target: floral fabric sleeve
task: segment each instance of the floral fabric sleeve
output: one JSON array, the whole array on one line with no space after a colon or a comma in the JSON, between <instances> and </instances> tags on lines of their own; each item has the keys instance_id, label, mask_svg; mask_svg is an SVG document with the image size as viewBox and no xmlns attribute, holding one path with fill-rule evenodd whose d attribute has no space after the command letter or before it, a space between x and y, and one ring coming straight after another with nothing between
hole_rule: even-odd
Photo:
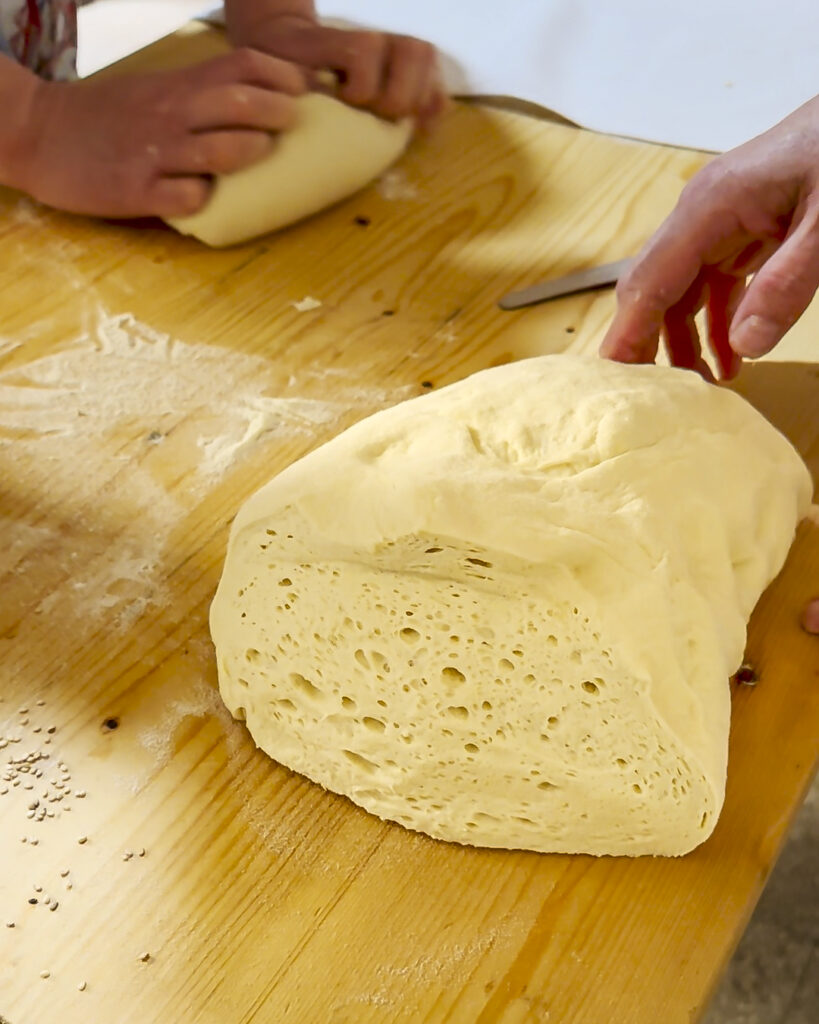
<instances>
[{"instance_id":1,"label":"floral fabric sleeve","mask_svg":"<svg viewBox=\"0 0 819 1024\"><path fill-rule=\"evenodd\" d=\"M64 80L76 77L77 24L76 15L76 0L0 0L0 53L27 67L43 78L54 80Z\"/></svg>"}]
</instances>

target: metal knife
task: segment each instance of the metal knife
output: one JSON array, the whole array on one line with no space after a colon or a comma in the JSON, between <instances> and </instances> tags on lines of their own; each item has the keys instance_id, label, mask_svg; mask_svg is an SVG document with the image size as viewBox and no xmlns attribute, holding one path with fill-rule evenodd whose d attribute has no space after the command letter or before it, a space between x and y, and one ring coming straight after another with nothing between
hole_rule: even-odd
<instances>
[{"instance_id":1,"label":"metal knife","mask_svg":"<svg viewBox=\"0 0 819 1024\"><path fill-rule=\"evenodd\" d=\"M632 261L630 258L621 260L576 272L567 276L556 278L504 296L498 303L502 310L515 310L547 301L555 298L613 285L626 272Z\"/></svg>"}]
</instances>

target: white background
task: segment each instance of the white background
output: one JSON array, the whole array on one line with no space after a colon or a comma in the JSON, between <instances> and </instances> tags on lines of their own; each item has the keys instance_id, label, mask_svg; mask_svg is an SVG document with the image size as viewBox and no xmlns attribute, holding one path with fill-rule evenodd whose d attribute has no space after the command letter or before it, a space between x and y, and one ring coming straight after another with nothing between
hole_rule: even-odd
<instances>
[{"instance_id":1,"label":"white background","mask_svg":"<svg viewBox=\"0 0 819 1024\"><path fill-rule=\"evenodd\" d=\"M819 0L540 0L326 0L318 5L323 15L427 37L444 51L451 86L457 91L518 97L545 106L584 126L601 131L680 145L716 150L729 148L760 132L819 91ZM100 0L80 10L80 69L85 74L163 35L211 5L204 0Z\"/></svg>"}]
</instances>

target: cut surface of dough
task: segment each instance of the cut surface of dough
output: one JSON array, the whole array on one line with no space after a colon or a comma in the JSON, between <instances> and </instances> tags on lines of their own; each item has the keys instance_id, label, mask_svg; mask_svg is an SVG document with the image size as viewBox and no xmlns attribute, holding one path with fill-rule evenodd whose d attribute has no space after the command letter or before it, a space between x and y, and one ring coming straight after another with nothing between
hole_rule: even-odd
<instances>
[{"instance_id":1,"label":"cut surface of dough","mask_svg":"<svg viewBox=\"0 0 819 1024\"><path fill-rule=\"evenodd\" d=\"M724 798L730 710L729 677L742 661L747 620L762 591L780 569L813 491L807 468L789 442L739 396L680 369L632 366L567 355L541 357L495 368L367 418L286 469L245 503L233 524L225 566L211 612L221 694L269 756L379 816L439 838L466 844L566 853L681 855L709 837Z\"/></svg>"},{"instance_id":2,"label":"cut surface of dough","mask_svg":"<svg viewBox=\"0 0 819 1024\"><path fill-rule=\"evenodd\" d=\"M215 247L233 245L281 228L313 214L357 192L376 178L400 156L408 143L412 130L411 122L387 122L365 111L353 108L325 94L311 93L297 99L298 121L292 129L277 136L273 151L261 161L235 173L218 177L207 205L193 216L168 220L175 229Z\"/></svg>"}]
</instances>

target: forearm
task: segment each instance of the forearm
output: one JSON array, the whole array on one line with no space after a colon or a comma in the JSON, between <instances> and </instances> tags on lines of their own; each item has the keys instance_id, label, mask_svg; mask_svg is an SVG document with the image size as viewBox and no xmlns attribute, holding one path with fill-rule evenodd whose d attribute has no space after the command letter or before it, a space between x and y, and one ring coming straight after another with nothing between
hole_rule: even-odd
<instances>
[{"instance_id":1,"label":"forearm","mask_svg":"<svg viewBox=\"0 0 819 1024\"><path fill-rule=\"evenodd\" d=\"M32 137L31 112L34 96L40 80L30 71L5 56L0 55L0 109L4 113L0 117L0 185L25 188L25 175L24 170Z\"/></svg>"}]
</instances>

